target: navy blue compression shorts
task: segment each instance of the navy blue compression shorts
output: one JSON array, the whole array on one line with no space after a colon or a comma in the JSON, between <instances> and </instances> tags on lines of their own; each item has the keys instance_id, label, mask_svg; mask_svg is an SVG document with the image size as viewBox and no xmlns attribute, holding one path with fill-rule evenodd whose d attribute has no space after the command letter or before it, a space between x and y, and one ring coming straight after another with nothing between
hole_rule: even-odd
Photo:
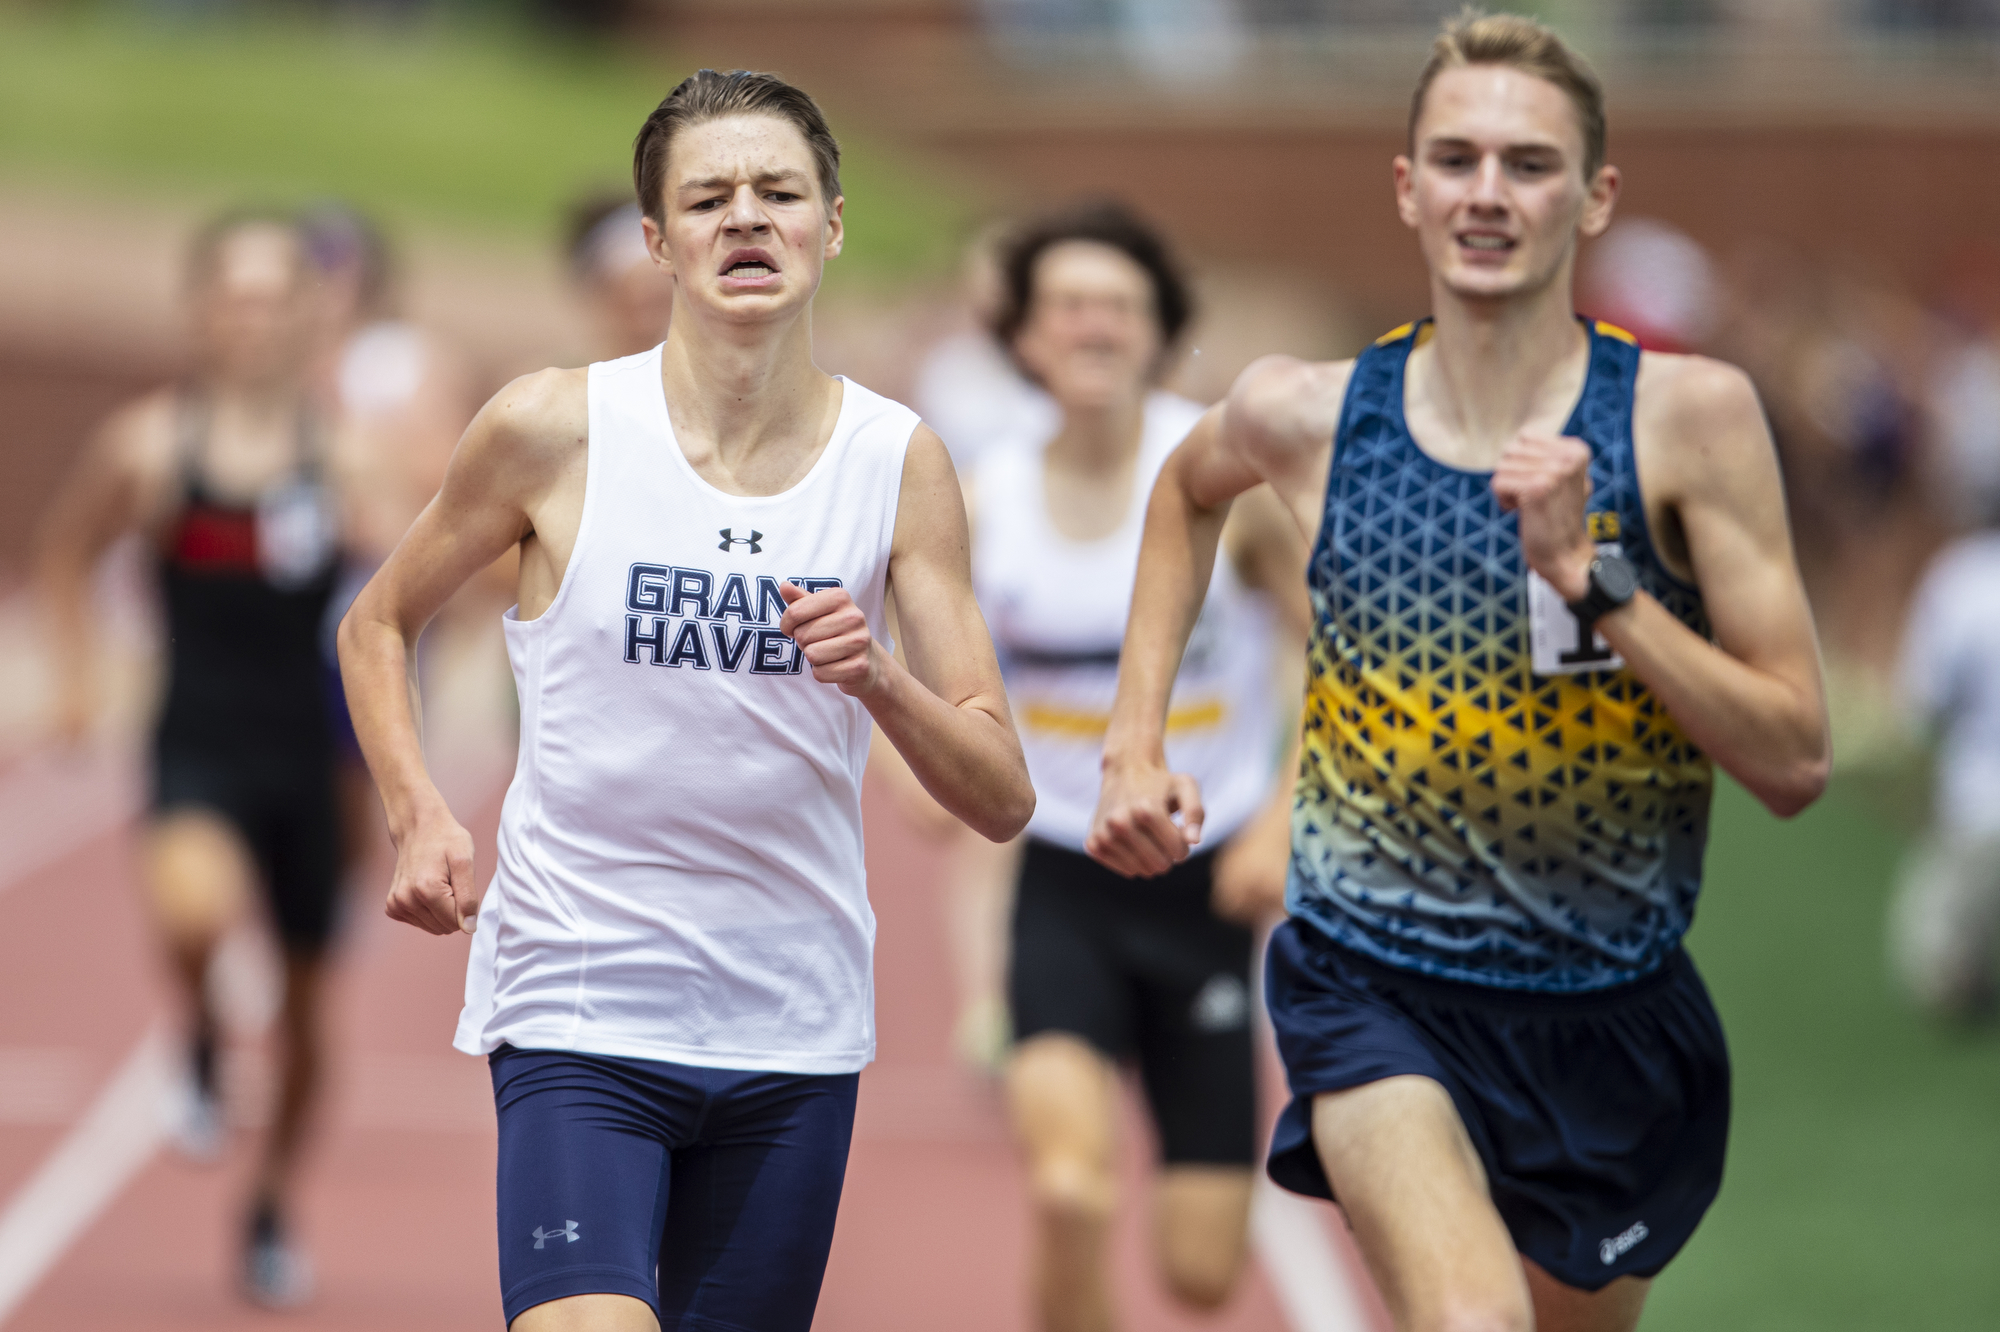
<instances>
[{"instance_id":1,"label":"navy blue compression shorts","mask_svg":"<svg viewBox=\"0 0 2000 1332\"><path fill-rule=\"evenodd\" d=\"M499 1122L498 1218L503 1305L508 1323L536 1304L579 1294L610 1293L641 1299L654 1309L664 1331L809 1332L835 1225L854 1118L858 1074L807 1075L700 1068L664 1062L502 1046L489 1057Z\"/></svg>"},{"instance_id":2,"label":"navy blue compression shorts","mask_svg":"<svg viewBox=\"0 0 2000 1332\"><path fill-rule=\"evenodd\" d=\"M1285 1189L1326 1199L1334 1196L1310 1138L1312 1097L1399 1075L1431 1077L1448 1091L1486 1171L1492 1197L1518 1251L1566 1285L1591 1292L1622 1276L1655 1276L1685 1244L1721 1186L1730 1109L1730 1067L1720 1022L1691 960L1678 949L1658 971L1636 982L1582 995L1546 995L1438 980L1375 962L1338 945L1306 922L1292 919L1273 932L1266 969L1267 1001L1292 1095L1273 1136L1267 1173Z\"/></svg>"}]
</instances>

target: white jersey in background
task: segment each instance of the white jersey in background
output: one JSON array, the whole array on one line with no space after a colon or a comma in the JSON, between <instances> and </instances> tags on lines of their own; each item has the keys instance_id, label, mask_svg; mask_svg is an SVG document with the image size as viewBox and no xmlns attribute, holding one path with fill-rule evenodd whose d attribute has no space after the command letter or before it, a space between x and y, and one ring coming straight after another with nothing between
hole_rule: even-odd
<instances>
[{"instance_id":1,"label":"white jersey in background","mask_svg":"<svg viewBox=\"0 0 2000 1332\"><path fill-rule=\"evenodd\" d=\"M792 639L779 631L781 581L847 588L886 647L883 600L906 447L919 421L912 411L846 380L836 428L810 473L787 492L769 497L733 497L704 482L683 457L669 422L657 349L590 367L588 466L581 527L561 587L542 617L504 624L521 704L520 759L501 814L498 869L479 913L456 1048L478 1054L509 1044L724 1068L826 1074L857 1071L873 1057L872 952L875 924L866 894L859 792L873 723L860 702L812 677Z\"/></svg>"},{"instance_id":2,"label":"white jersey in background","mask_svg":"<svg viewBox=\"0 0 2000 1332\"><path fill-rule=\"evenodd\" d=\"M2000 831L2000 533L1987 532L1959 540L1935 557L1914 599L1905 630L1900 684L1908 708L1941 732L1938 766L1937 816L1940 826L1954 833L1988 835Z\"/></svg>"},{"instance_id":3,"label":"white jersey in background","mask_svg":"<svg viewBox=\"0 0 2000 1332\"><path fill-rule=\"evenodd\" d=\"M1117 529L1105 538L1081 543L1060 535L1049 517L1044 488L1044 437L990 451L975 473L972 490L977 527L973 555L975 587L1000 657L1038 803L1027 830L1033 836L1081 852L1099 794L1101 748L1117 686L1117 665L1136 578L1145 511L1158 471L1205 410L1199 404L1158 391L1148 398L1131 500ZM1200 780L1205 808L1204 847L1216 847L1254 814L1268 796L1278 749L1279 712L1273 694L1273 613L1264 598L1245 587L1225 554L1217 559L1206 603L1191 637L1172 695L1165 738L1169 765Z\"/></svg>"}]
</instances>

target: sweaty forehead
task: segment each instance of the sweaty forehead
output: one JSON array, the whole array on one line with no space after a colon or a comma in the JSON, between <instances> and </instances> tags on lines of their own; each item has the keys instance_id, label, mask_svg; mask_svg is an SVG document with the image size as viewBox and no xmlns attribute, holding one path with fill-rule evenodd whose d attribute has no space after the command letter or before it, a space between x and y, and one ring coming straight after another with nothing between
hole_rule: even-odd
<instances>
[{"instance_id":1,"label":"sweaty forehead","mask_svg":"<svg viewBox=\"0 0 2000 1332\"><path fill-rule=\"evenodd\" d=\"M1553 82L1510 66L1470 65L1442 70L1428 89L1414 135L1418 145L1437 139L1461 140L1486 146L1553 145L1581 159L1584 146L1579 114L1569 95Z\"/></svg>"},{"instance_id":2,"label":"sweaty forehead","mask_svg":"<svg viewBox=\"0 0 2000 1332\"><path fill-rule=\"evenodd\" d=\"M781 175L799 175L809 184L815 180L815 159L802 133L790 121L769 114L742 114L705 121L680 130L671 143L667 165L670 188L681 189L698 182L716 179L768 179Z\"/></svg>"}]
</instances>

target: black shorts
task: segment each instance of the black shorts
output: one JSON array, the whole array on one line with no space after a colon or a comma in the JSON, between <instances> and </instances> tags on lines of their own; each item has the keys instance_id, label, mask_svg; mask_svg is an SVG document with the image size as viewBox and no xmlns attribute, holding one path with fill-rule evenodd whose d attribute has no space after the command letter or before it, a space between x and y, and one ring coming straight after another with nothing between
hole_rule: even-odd
<instances>
[{"instance_id":1,"label":"black shorts","mask_svg":"<svg viewBox=\"0 0 2000 1332\"><path fill-rule=\"evenodd\" d=\"M1486 1170L1491 1194L1519 1252L1571 1287L1595 1291L1619 1276L1653 1276L1684 1246L1721 1185L1730 1108L1730 1069L1722 1028L1691 960L1678 950L1658 972L1636 982L1585 995L1538 995L1433 979L1384 966L1333 943L1308 923L1292 919L1272 936L1266 968L1267 1000L1292 1094L1272 1141L1269 1175L1288 1190L1325 1198L1333 1196L1311 1140L1312 1097L1407 1073L1432 1078L1448 1091Z\"/></svg>"},{"instance_id":2,"label":"black shorts","mask_svg":"<svg viewBox=\"0 0 2000 1332\"><path fill-rule=\"evenodd\" d=\"M1158 879L1125 879L1079 853L1030 838L1022 866L1013 915L1009 997L1017 1041L1050 1032L1073 1033L1115 1061L1135 1058L1160 1139L1162 1159L1169 1164L1253 1165L1256 1160L1258 1132L1249 981L1254 939L1246 927L1217 917L1210 904L1213 852L1194 856Z\"/></svg>"},{"instance_id":3,"label":"black shorts","mask_svg":"<svg viewBox=\"0 0 2000 1332\"><path fill-rule=\"evenodd\" d=\"M157 816L199 807L217 814L236 828L252 853L277 935L289 951L311 955L324 951L335 931L340 903L343 847L333 760L316 745L312 754L207 754L181 745L165 744L154 746L152 809Z\"/></svg>"}]
</instances>

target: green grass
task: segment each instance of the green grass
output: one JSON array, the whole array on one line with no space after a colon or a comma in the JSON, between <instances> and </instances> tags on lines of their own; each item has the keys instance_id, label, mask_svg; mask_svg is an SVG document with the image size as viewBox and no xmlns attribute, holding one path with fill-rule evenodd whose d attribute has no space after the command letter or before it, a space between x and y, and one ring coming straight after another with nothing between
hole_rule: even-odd
<instances>
[{"instance_id":1,"label":"green grass","mask_svg":"<svg viewBox=\"0 0 2000 1332\"><path fill-rule=\"evenodd\" d=\"M1902 843L1854 783L1838 783L1818 805L1792 823L1776 822L1727 782L1718 795L1708 883L1691 943L1728 1028L1736 1070L1734 1131L1724 1192L1692 1244L1658 1282L1644 1325L1646 1332L1968 1332L2000 1327L2000 1034L1942 1032L1921 1021L1889 992L1883 959L1882 919Z\"/></svg>"},{"instance_id":2,"label":"green grass","mask_svg":"<svg viewBox=\"0 0 2000 1332\"><path fill-rule=\"evenodd\" d=\"M554 40L501 23L459 21L395 30L317 25L298 19L161 24L114 6L85 6L64 16L0 7L0 173L22 179L151 193L289 201L328 196L346 197L394 223L424 221L540 238L551 234L569 201L583 188L620 187L629 180L630 143L645 115L688 70L663 53ZM941 269L955 256L967 216L952 193L896 157L850 135L843 142L849 245L835 272L890 279Z\"/></svg>"}]
</instances>

